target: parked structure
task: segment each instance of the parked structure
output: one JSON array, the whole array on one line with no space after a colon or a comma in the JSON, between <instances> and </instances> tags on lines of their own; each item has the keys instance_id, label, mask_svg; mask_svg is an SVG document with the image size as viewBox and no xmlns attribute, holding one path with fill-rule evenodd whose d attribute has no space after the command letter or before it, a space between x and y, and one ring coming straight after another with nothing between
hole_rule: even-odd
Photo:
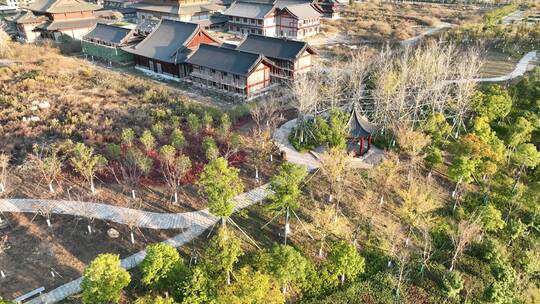
<instances>
[{"instance_id":1,"label":"parked structure","mask_svg":"<svg viewBox=\"0 0 540 304\"><path fill-rule=\"evenodd\" d=\"M136 42L138 39L135 35L135 31L133 30L117 26L98 23L93 30L92 30L82 38L82 49L86 56L95 59L103 60L108 63L116 63L125 64L133 61L133 55L122 50L122 47L125 47Z\"/></svg>"},{"instance_id":2,"label":"parked structure","mask_svg":"<svg viewBox=\"0 0 540 304\"><path fill-rule=\"evenodd\" d=\"M142 0L142 1L131 6L137 10L137 23L141 23L147 19L155 19L159 20L163 18L167 18L182 21L195 21L207 19L216 12L221 12L224 8L223 6L212 3L207 0Z\"/></svg>"},{"instance_id":3,"label":"parked structure","mask_svg":"<svg viewBox=\"0 0 540 304\"><path fill-rule=\"evenodd\" d=\"M250 35L235 49L239 50L263 55L273 62L271 70L272 81L277 82L294 80L299 74L309 72L312 66L313 55L316 55L316 51L305 42L292 40L285 38L266 37L258 35Z\"/></svg>"},{"instance_id":4,"label":"parked structure","mask_svg":"<svg viewBox=\"0 0 540 304\"><path fill-rule=\"evenodd\" d=\"M211 36L197 24L167 19L162 19L153 31L137 45L124 47L123 50L134 55L134 60L137 68L157 74L167 78L175 79L189 75L190 70L185 61L201 43L220 45L219 41Z\"/></svg>"},{"instance_id":5,"label":"parked structure","mask_svg":"<svg viewBox=\"0 0 540 304\"><path fill-rule=\"evenodd\" d=\"M201 44L199 48L185 61L191 65L190 79L197 84L215 89L244 98L249 98L258 95L270 86L270 71L273 64L262 55L216 46Z\"/></svg>"},{"instance_id":6,"label":"parked structure","mask_svg":"<svg viewBox=\"0 0 540 304\"><path fill-rule=\"evenodd\" d=\"M310 3L288 2L284 1L268 3L248 2L244 0L240 0L233 3L223 14L229 18L228 23L228 30L240 34L257 34L272 37L280 36L301 39L315 35L320 32L320 23L321 13Z\"/></svg>"},{"instance_id":7,"label":"parked structure","mask_svg":"<svg viewBox=\"0 0 540 304\"><path fill-rule=\"evenodd\" d=\"M95 17L94 12L101 7L81 0L38 0L23 9L21 13L9 19L16 24L18 38L27 42L32 42L37 38L45 38L59 41L60 37L65 35L75 39L79 39L86 34L101 20Z\"/></svg>"}]
</instances>

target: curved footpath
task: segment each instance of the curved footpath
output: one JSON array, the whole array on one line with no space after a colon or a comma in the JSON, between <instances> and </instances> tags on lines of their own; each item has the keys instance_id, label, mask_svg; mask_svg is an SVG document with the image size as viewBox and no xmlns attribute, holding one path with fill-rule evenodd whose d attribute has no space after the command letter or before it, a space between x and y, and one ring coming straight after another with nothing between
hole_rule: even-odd
<instances>
[{"instance_id":1,"label":"curved footpath","mask_svg":"<svg viewBox=\"0 0 540 304\"><path fill-rule=\"evenodd\" d=\"M527 71L531 70L535 65L531 63L537 58L537 51L531 51L524 55L519 61L516 65L515 69L511 72L505 75L495 77L481 78L468 79L458 80L453 80L449 82L453 83L476 82L501 82L510 80L524 75Z\"/></svg>"},{"instance_id":2,"label":"curved footpath","mask_svg":"<svg viewBox=\"0 0 540 304\"><path fill-rule=\"evenodd\" d=\"M61 200L27 199L0 199L0 212L38 213L45 210L52 214L70 215L98 219L136 227L156 229L185 229L184 232L162 242L175 247L179 247L199 236L217 222L218 218L209 213L208 209L183 213L156 213L97 203ZM307 166L310 171L319 167L320 163L316 153L300 153L293 148L288 139L288 135L296 123L296 118L282 125L274 134L274 140L281 152L285 152L288 161L294 163ZM47 304L56 303L70 296L81 292L82 277L63 285L28 302L28 304ZM269 184L266 184L239 195L235 199L235 211L245 208L251 205L262 201L267 196ZM355 160L352 166L370 168L382 157L382 151L373 147L365 157ZM122 268L131 269L140 264L146 255L144 250L121 260Z\"/></svg>"}]
</instances>

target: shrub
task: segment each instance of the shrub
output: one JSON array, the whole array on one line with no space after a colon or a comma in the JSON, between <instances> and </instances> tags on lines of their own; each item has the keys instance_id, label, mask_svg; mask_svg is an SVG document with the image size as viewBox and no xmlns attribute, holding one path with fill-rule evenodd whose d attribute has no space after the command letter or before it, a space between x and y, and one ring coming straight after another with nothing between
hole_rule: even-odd
<instances>
[{"instance_id":1,"label":"shrub","mask_svg":"<svg viewBox=\"0 0 540 304\"><path fill-rule=\"evenodd\" d=\"M177 149L177 150L181 150L185 147L186 143L186 140L183 133L181 129L175 128L172 132L170 137L171 145Z\"/></svg>"},{"instance_id":2,"label":"shrub","mask_svg":"<svg viewBox=\"0 0 540 304\"><path fill-rule=\"evenodd\" d=\"M115 303L119 302L122 289L126 287L130 281L130 276L128 272L120 266L120 260L118 255L108 254L101 254L96 257L84 271L83 279L81 284L82 292L82 299L83 303L88 304Z\"/></svg>"},{"instance_id":3,"label":"shrub","mask_svg":"<svg viewBox=\"0 0 540 304\"><path fill-rule=\"evenodd\" d=\"M141 136L140 138L140 142L142 143L144 147L147 152L155 148L156 142L154 137L150 131L149 130L145 130Z\"/></svg>"},{"instance_id":4,"label":"shrub","mask_svg":"<svg viewBox=\"0 0 540 304\"><path fill-rule=\"evenodd\" d=\"M206 159L210 161L217 158L219 155L219 150L215 141L212 137L207 136L203 139L202 146Z\"/></svg>"},{"instance_id":5,"label":"shrub","mask_svg":"<svg viewBox=\"0 0 540 304\"><path fill-rule=\"evenodd\" d=\"M177 263L183 263L178 252L174 247L161 243L151 245L146 248L147 255L140 265L142 276L141 282L145 285L154 288L159 288L163 287L163 281L167 279Z\"/></svg>"},{"instance_id":6,"label":"shrub","mask_svg":"<svg viewBox=\"0 0 540 304\"><path fill-rule=\"evenodd\" d=\"M442 280L442 289L447 297L453 299L457 298L458 297L461 290L462 290L464 286L464 282L460 274L456 271L448 271L443 275Z\"/></svg>"}]
</instances>

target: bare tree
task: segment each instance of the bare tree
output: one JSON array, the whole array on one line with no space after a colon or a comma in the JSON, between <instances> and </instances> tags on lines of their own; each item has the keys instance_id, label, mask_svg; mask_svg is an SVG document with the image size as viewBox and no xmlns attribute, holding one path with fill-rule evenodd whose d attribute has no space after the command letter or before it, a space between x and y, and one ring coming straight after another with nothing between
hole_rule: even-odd
<instances>
[{"instance_id":1,"label":"bare tree","mask_svg":"<svg viewBox=\"0 0 540 304\"><path fill-rule=\"evenodd\" d=\"M63 158L59 156L58 150L54 148L47 149L43 148L36 147L34 149L34 154L29 156L29 162L31 167L37 170L43 179L47 182L49 188L50 194L55 192L53 185L54 181L58 183L58 178L62 171L63 163Z\"/></svg>"},{"instance_id":2,"label":"bare tree","mask_svg":"<svg viewBox=\"0 0 540 304\"><path fill-rule=\"evenodd\" d=\"M312 74L300 74L296 80L291 83L290 89L292 96L292 106L298 111L298 115L295 132L296 132L295 136L299 138L300 142L304 142L306 140L306 136L309 136L310 130L307 130L305 124L306 118L318 112L318 108L320 97L320 93L318 90L320 86L320 76Z\"/></svg>"},{"instance_id":3,"label":"bare tree","mask_svg":"<svg viewBox=\"0 0 540 304\"><path fill-rule=\"evenodd\" d=\"M455 267L457 261L471 241L475 239L481 232L481 227L479 224L479 217L475 215L468 220L463 220L458 223L457 228L453 234L451 235L451 239L454 246L454 252L451 261L450 271L453 271Z\"/></svg>"},{"instance_id":4,"label":"bare tree","mask_svg":"<svg viewBox=\"0 0 540 304\"><path fill-rule=\"evenodd\" d=\"M8 177L10 173L10 164L9 164L11 157L9 154L3 153L1 154L0 155L0 193L4 193L7 192L8 184Z\"/></svg>"},{"instance_id":5,"label":"bare tree","mask_svg":"<svg viewBox=\"0 0 540 304\"><path fill-rule=\"evenodd\" d=\"M329 201L332 202L334 197L336 197L338 206L344 188L348 186L347 180L352 177L352 170L350 166L352 159L352 157L344 150L336 148L332 148L321 155L320 160L321 164L320 171L329 184L330 188L330 192Z\"/></svg>"},{"instance_id":6,"label":"bare tree","mask_svg":"<svg viewBox=\"0 0 540 304\"><path fill-rule=\"evenodd\" d=\"M337 209L333 206L324 205L319 208L314 209L311 214L312 221L309 225L318 237L319 242L320 244L318 253L319 257L323 257L323 251L327 237L333 235L340 237L347 236L345 235L350 234L350 229L348 225L348 221L343 217L340 216Z\"/></svg>"},{"instance_id":7,"label":"bare tree","mask_svg":"<svg viewBox=\"0 0 540 304\"><path fill-rule=\"evenodd\" d=\"M162 173L166 182L169 187L173 192L174 196L174 203L177 204L178 202L178 191L180 188L184 177L191 169L192 165L191 161L189 157L184 155L176 156L174 148L171 146L164 146L160 151L162 161L161 163ZM173 151L165 151L168 150L164 147L170 147Z\"/></svg>"}]
</instances>

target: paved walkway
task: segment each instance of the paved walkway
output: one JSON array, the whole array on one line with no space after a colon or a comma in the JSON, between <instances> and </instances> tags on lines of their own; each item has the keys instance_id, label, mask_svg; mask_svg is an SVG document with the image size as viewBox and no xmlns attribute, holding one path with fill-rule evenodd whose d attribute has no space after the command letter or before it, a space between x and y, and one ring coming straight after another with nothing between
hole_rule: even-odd
<instances>
[{"instance_id":1,"label":"paved walkway","mask_svg":"<svg viewBox=\"0 0 540 304\"><path fill-rule=\"evenodd\" d=\"M537 51L531 51L524 55L519 61L516 65L514 71L502 76L486 78L479 78L459 80L455 80L449 81L452 83L475 82L500 82L510 80L519 77L523 76L526 72L533 69L535 65L534 62L537 58Z\"/></svg>"},{"instance_id":2,"label":"paved walkway","mask_svg":"<svg viewBox=\"0 0 540 304\"><path fill-rule=\"evenodd\" d=\"M310 171L320 167L321 164L319 158L319 154L315 152L310 152L302 153L297 151L288 140L288 136L296 124L296 118L287 122L275 131L274 136L274 141L280 151L285 153L287 161L297 164L307 166ZM351 166L355 168L363 168L367 169L371 168L382 160L383 155L383 151L373 146L372 146L368 152L362 157L358 157L353 159Z\"/></svg>"},{"instance_id":3,"label":"paved walkway","mask_svg":"<svg viewBox=\"0 0 540 304\"><path fill-rule=\"evenodd\" d=\"M208 209L192 212L177 214L155 213L95 203L72 201L58 201L34 199L1 199L0 204L0 212L13 212L36 213L46 210L51 213L86 217L104 220L137 227L157 229L187 229L184 232L163 242L175 247L179 247L192 240L216 223L218 219L209 213ZM28 302L30 304L49 304L58 302L81 291L82 277L61 286ZM236 205L234 210L239 210L261 201L267 196L268 183L239 195L235 199ZM147 254L144 250L121 260L122 267L129 269L133 268L141 262Z\"/></svg>"},{"instance_id":4,"label":"paved walkway","mask_svg":"<svg viewBox=\"0 0 540 304\"><path fill-rule=\"evenodd\" d=\"M422 33L414 37L401 41L401 45L406 46L411 46L413 45L426 36L431 35L453 26L452 24L444 22L440 22L437 26L433 27Z\"/></svg>"}]
</instances>

